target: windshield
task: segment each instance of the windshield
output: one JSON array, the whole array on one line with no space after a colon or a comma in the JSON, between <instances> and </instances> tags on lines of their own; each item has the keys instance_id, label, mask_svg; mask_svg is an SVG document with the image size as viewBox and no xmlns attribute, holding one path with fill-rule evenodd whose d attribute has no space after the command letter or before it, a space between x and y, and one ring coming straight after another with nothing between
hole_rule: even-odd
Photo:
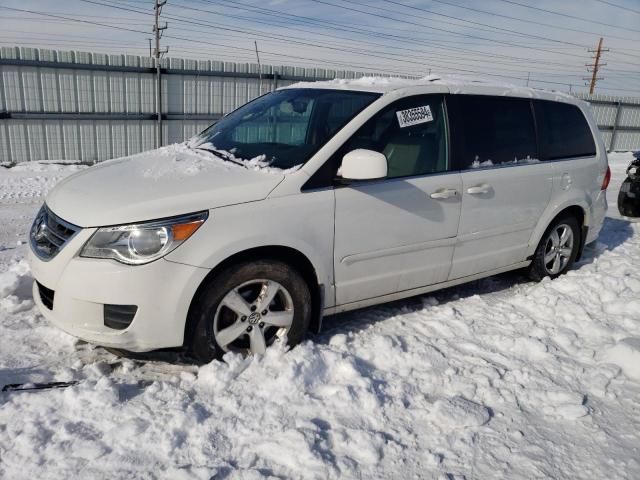
<instances>
[{"instance_id":1,"label":"windshield","mask_svg":"<svg viewBox=\"0 0 640 480\"><path fill-rule=\"evenodd\" d=\"M276 91L265 95L239 108L212 125L190 142L191 147L210 150L226 160L242 159L246 160L260 158L269 166L284 169L288 169L304 163L350 120L381 95L377 93L320 89L293 89Z\"/></svg>"}]
</instances>

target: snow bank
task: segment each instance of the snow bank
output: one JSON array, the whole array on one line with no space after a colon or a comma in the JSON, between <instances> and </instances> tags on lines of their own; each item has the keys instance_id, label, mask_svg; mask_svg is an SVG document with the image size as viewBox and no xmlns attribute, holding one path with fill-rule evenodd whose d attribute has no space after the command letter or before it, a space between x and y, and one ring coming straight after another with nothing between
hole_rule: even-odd
<instances>
[{"instance_id":1,"label":"snow bank","mask_svg":"<svg viewBox=\"0 0 640 480\"><path fill-rule=\"evenodd\" d=\"M85 165L48 162L29 162L21 163L9 168L0 166L0 205L29 203L42 197L61 179L77 171L87 168Z\"/></svg>"},{"instance_id":2,"label":"snow bank","mask_svg":"<svg viewBox=\"0 0 640 480\"><path fill-rule=\"evenodd\" d=\"M640 224L609 216L598 243L588 247L578 268L559 279L533 284L514 272L429 295L325 319L325 333L286 353L282 346L253 359L232 355L200 368L118 359L105 351L79 342L48 324L33 307L28 290L31 278L24 258L26 246L15 247L16 241L24 241L39 200L0 205L7 250L0 254L0 386L11 383L79 380L78 384L64 390L0 393L0 478L314 478L640 478L638 401L640 385L637 375L640 311L635 303L640 296ZM613 155L611 197L615 197L630 155ZM0 170L0 182L10 183L16 172Z\"/></svg>"},{"instance_id":3,"label":"snow bank","mask_svg":"<svg viewBox=\"0 0 640 480\"><path fill-rule=\"evenodd\" d=\"M599 359L602 361L612 363L620 367L625 374L630 378L640 381L640 337L629 337L624 338L614 345L603 352ZM634 313L640 311L636 309Z\"/></svg>"}]
</instances>

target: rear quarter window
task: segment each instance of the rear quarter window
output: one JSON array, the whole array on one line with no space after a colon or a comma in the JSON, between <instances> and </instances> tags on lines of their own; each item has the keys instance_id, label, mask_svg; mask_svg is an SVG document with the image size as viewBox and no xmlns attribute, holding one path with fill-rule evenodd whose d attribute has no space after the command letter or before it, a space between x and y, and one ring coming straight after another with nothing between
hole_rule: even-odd
<instances>
[{"instance_id":1,"label":"rear quarter window","mask_svg":"<svg viewBox=\"0 0 640 480\"><path fill-rule=\"evenodd\" d=\"M586 156L592 156L596 154L596 147L590 127L582 111L575 105L551 101L535 100L534 107L539 139L541 157L545 160L550 160Z\"/></svg>"}]
</instances>

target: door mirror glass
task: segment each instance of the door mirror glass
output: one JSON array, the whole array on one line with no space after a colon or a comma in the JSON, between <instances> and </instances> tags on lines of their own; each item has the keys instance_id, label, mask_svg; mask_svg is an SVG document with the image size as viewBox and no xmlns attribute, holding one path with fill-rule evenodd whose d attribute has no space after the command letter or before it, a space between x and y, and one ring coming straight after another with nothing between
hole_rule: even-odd
<instances>
[{"instance_id":1,"label":"door mirror glass","mask_svg":"<svg viewBox=\"0 0 640 480\"><path fill-rule=\"evenodd\" d=\"M384 154L372 150L362 149L358 149L348 152L343 158L339 173L344 180L370 180L386 178L387 174L387 159Z\"/></svg>"}]
</instances>

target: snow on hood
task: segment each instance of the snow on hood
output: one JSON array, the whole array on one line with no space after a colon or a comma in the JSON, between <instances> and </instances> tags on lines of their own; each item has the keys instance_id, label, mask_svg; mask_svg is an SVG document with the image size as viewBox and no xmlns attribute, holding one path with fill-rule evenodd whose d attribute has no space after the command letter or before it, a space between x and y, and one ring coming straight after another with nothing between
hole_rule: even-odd
<instances>
[{"instance_id":1,"label":"snow on hood","mask_svg":"<svg viewBox=\"0 0 640 480\"><path fill-rule=\"evenodd\" d=\"M193 150L186 144L176 144L155 150L104 162L73 175L60 182L47 196L46 202L53 211L67 221L82 227L112 225L167 217L234 204L264 199L283 179L286 171L266 166L257 159L245 160L238 159L239 164L223 160L204 150Z\"/></svg>"},{"instance_id":2,"label":"snow on hood","mask_svg":"<svg viewBox=\"0 0 640 480\"><path fill-rule=\"evenodd\" d=\"M269 173L282 174L290 174L300 169L302 164L286 169L271 166L271 163L264 154L248 159L235 156L235 149L228 151L217 148L213 143L204 141L199 136L194 136L186 142L182 144L177 144L173 146L178 150L183 151L186 149L189 157L193 158L194 154L205 156L210 159L212 156L214 160L221 161L226 165L230 163L237 166L242 166L247 169ZM221 159L220 156L228 160Z\"/></svg>"}]
</instances>

